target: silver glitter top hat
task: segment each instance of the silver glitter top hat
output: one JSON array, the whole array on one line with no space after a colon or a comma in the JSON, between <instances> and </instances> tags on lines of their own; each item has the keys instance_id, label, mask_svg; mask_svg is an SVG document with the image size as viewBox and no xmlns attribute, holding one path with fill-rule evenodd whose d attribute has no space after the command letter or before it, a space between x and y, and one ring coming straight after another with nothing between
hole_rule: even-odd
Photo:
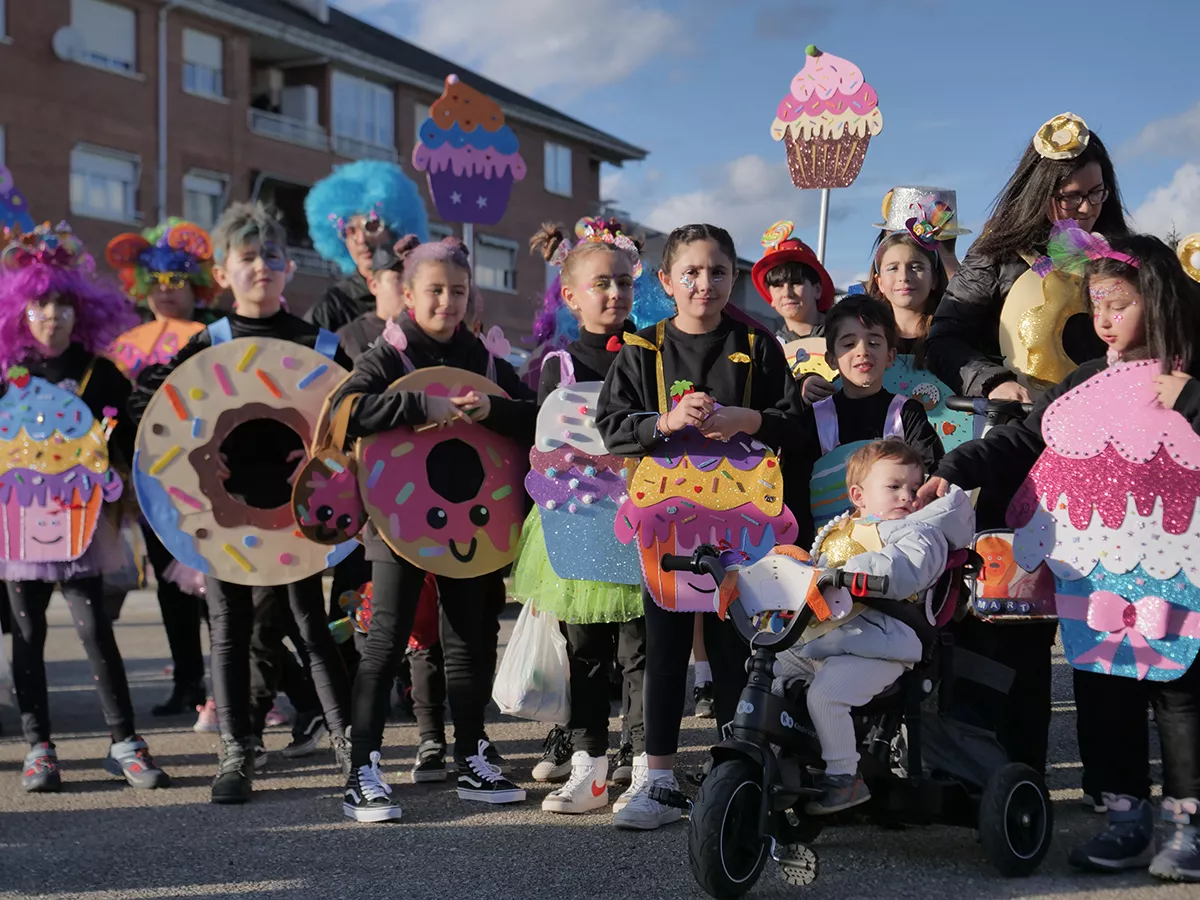
<instances>
[{"instance_id":1,"label":"silver glitter top hat","mask_svg":"<svg viewBox=\"0 0 1200 900\"><path fill-rule=\"evenodd\" d=\"M907 230L906 223L913 218L920 220L933 213L936 204L943 203L950 210L950 219L938 229L937 240L946 240L971 233L970 229L960 228L957 219L957 198L954 190L928 186L897 186L885 194L882 205L882 214L885 221L875 223L874 227L884 229L890 232Z\"/></svg>"}]
</instances>

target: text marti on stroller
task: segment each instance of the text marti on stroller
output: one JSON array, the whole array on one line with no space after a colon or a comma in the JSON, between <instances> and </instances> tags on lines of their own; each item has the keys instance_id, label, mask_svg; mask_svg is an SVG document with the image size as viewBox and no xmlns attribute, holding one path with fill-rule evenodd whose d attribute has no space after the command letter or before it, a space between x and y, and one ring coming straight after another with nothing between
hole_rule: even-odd
<instances>
[{"instance_id":1,"label":"text marti on stroller","mask_svg":"<svg viewBox=\"0 0 1200 900\"><path fill-rule=\"evenodd\" d=\"M654 789L656 800L690 811L689 855L694 877L708 894L720 900L742 896L754 886L769 856L778 862L785 881L807 885L817 876L817 857L806 845L826 826L857 820L862 811L880 824L943 824L977 828L987 858L1005 875L1025 875L1035 869L1047 851L1052 833L1051 805L1041 776L1026 766L1010 763L993 734L947 718L955 682L965 678L1007 691L1012 671L955 646L943 628L961 605L963 577L978 573L978 556L965 549L951 552L944 572L923 599L935 638L921 661L867 705L852 711L861 756L860 767L873 799L857 811L816 818L805 812L805 803L820 794L815 775L824 762L802 689L782 696L772 693L776 656L794 645L814 618L823 621L843 617L853 602L887 601L889 577L812 566L805 551L782 546L757 563L738 569L713 546L701 545L690 557L663 556L662 567L711 576L719 587L719 607L752 649L746 686L724 740L712 748L713 767L693 804L682 792Z\"/></svg>"}]
</instances>

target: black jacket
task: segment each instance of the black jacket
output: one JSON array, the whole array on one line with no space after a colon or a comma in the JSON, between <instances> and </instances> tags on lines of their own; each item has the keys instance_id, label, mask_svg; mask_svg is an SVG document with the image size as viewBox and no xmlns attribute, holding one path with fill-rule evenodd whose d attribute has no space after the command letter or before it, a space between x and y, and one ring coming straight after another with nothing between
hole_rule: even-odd
<instances>
[{"instance_id":1,"label":"black jacket","mask_svg":"<svg viewBox=\"0 0 1200 900\"><path fill-rule=\"evenodd\" d=\"M579 338L565 348L572 358L576 382L604 381L623 345L623 335L635 331L631 323L626 322L621 332L614 335L606 334L593 334L581 328ZM539 407L558 386L562 378L560 357L555 356L544 360L540 370L538 393ZM612 342L614 336L618 341Z\"/></svg>"},{"instance_id":2,"label":"black jacket","mask_svg":"<svg viewBox=\"0 0 1200 900\"><path fill-rule=\"evenodd\" d=\"M378 316L373 307L369 312L365 313L337 330L340 346L354 362L380 339L383 333L386 321Z\"/></svg>"},{"instance_id":3,"label":"black jacket","mask_svg":"<svg viewBox=\"0 0 1200 900\"><path fill-rule=\"evenodd\" d=\"M221 446L231 474L225 485L229 493L261 508L271 508L290 502L291 488L286 482L297 466L297 461L287 462L290 451L303 449L303 438L279 423L266 420L255 420L234 430ZM233 313L228 316L232 338L271 337L314 348L321 329L283 310L267 318L246 318ZM169 363L146 368L140 373L128 403L129 411L135 425L140 422L151 397L180 364L213 345L206 329L193 336ZM334 360L346 369L351 368L351 361L340 348Z\"/></svg>"},{"instance_id":4,"label":"black jacket","mask_svg":"<svg viewBox=\"0 0 1200 900\"><path fill-rule=\"evenodd\" d=\"M358 272L333 284L310 310L306 316L306 320L318 326L335 333L362 315L375 310L375 300L364 277Z\"/></svg>"},{"instance_id":5,"label":"black jacket","mask_svg":"<svg viewBox=\"0 0 1200 900\"><path fill-rule=\"evenodd\" d=\"M1014 283L1031 268L1020 256L997 262L970 251L951 280L934 316L927 341L928 366L931 371L956 393L971 396L984 396L1001 383L1015 379L1016 375L1004 366L999 344L999 322L1004 303ZM1105 346L1095 335L1090 318L1076 315L1068 322L1063 334L1064 348L1071 359L1078 363L1104 356Z\"/></svg>"},{"instance_id":6,"label":"black jacket","mask_svg":"<svg viewBox=\"0 0 1200 900\"><path fill-rule=\"evenodd\" d=\"M330 411L336 412L344 399L353 394L361 395L350 416L347 432L349 438L357 438L392 430L403 425L418 426L427 422L424 392L387 391L393 382L407 374L400 352L385 340L381 340L357 360L350 378L334 393ZM415 369L446 365L484 375L488 367L489 353L479 338L461 326L448 343L441 343L429 337L408 316L400 316L399 322L408 342L404 353ZM491 396L491 412L481 425L528 448L533 443L537 414L534 392L519 377L507 361L498 358L495 362L495 381L510 397ZM390 561L397 558L369 524L363 535L369 561Z\"/></svg>"}]
</instances>

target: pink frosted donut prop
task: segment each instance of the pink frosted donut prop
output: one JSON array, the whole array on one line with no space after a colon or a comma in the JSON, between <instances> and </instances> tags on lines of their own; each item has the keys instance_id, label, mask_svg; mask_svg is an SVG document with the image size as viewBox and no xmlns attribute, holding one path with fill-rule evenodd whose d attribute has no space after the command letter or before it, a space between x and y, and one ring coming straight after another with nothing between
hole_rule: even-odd
<instances>
[{"instance_id":1,"label":"pink frosted donut prop","mask_svg":"<svg viewBox=\"0 0 1200 900\"><path fill-rule=\"evenodd\" d=\"M401 557L431 574L466 579L496 571L513 560L524 512L523 482L526 454L516 443L478 424L457 422L445 428L421 430L403 427L359 440L356 451L359 488L372 523L388 546ZM390 390L422 392L435 396L456 397L473 390L496 396L507 396L503 390L483 376L450 367L434 367L417 370L394 382Z\"/></svg>"},{"instance_id":2,"label":"pink frosted donut prop","mask_svg":"<svg viewBox=\"0 0 1200 900\"><path fill-rule=\"evenodd\" d=\"M239 424L268 418L290 427L308 447L326 395L348 373L317 350L274 338L241 338L212 346L182 363L151 398L137 433L133 477L141 509L159 538L180 563L223 581L257 587L292 583L315 574L336 563L354 548L353 540L330 548L306 539L297 529L290 502L273 509L259 509L240 502L228 493L216 472L221 444Z\"/></svg>"}]
</instances>

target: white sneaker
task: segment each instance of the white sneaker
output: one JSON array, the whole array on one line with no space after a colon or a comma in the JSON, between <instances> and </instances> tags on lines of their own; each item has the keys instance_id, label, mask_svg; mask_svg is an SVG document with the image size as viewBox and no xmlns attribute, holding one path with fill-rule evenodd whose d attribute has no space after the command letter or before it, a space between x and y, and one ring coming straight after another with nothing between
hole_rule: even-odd
<instances>
[{"instance_id":1,"label":"white sneaker","mask_svg":"<svg viewBox=\"0 0 1200 900\"><path fill-rule=\"evenodd\" d=\"M673 775L655 782L645 781L638 792L629 797L622 809L614 815L614 825L621 829L649 831L682 819L681 810L666 806L651 798L649 791L652 785L677 790L679 785Z\"/></svg>"},{"instance_id":2,"label":"white sneaker","mask_svg":"<svg viewBox=\"0 0 1200 900\"><path fill-rule=\"evenodd\" d=\"M644 788L649 779L648 757L645 752L634 757L630 784L626 790L622 792L613 805L613 813L618 813L626 806L634 795Z\"/></svg>"},{"instance_id":3,"label":"white sneaker","mask_svg":"<svg viewBox=\"0 0 1200 900\"><path fill-rule=\"evenodd\" d=\"M578 751L573 754L570 778L565 784L553 791L543 800L542 811L572 814L582 813L608 806L607 774L608 762L606 756L592 757L585 751Z\"/></svg>"}]
</instances>

